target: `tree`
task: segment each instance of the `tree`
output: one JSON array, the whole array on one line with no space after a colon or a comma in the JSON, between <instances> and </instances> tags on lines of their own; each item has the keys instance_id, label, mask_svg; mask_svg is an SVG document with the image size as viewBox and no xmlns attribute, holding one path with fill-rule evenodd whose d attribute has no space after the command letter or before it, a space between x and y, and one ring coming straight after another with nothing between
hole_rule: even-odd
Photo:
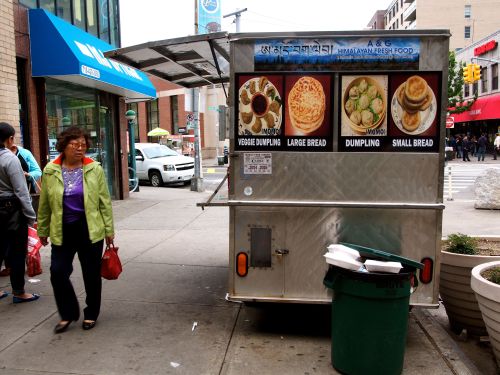
<instances>
[{"instance_id":1,"label":"tree","mask_svg":"<svg viewBox=\"0 0 500 375\"><path fill-rule=\"evenodd\" d=\"M457 63L455 53L450 51L449 56L448 90L448 113L451 114L461 113L469 110L477 99L478 95L476 90L472 99L464 102L463 93L464 86L463 69L466 65L465 63Z\"/></svg>"}]
</instances>

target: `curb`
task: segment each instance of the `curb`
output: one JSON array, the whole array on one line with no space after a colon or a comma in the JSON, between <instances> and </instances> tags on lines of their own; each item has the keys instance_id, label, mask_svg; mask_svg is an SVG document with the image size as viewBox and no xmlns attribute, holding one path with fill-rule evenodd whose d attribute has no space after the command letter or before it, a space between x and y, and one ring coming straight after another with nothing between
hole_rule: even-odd
<instances>
[{"instance_id":1,"label":"curb","mask_svg":"<svg viewBox=\"0 0 500 375\"><path fill-rule=\"evenodd\" d=\"M453 340L449 335L430 314L425 308L413 308L411 315L428 339L432 345L443 359L452 372L457 375L481 375L481 372L477 368Z\"/></svg>"}]
</instances>

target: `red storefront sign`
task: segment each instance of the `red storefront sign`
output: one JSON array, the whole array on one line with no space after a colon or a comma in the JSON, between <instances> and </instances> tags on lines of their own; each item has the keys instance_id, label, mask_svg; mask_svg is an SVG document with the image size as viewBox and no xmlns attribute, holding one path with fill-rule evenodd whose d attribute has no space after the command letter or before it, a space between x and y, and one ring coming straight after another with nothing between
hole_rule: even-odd
<instances>
[{"instance_id":1,"label":"red storefront sign","mask_svg":"<svg viewBox=\"0 0 500 375\"><path fill-rule=\"evenodd\" d=\"M475 48L474 51L474 56L479 56L483 54L496 48L498 43L497 42L496 40L492 40L488 42Z\"/></svg>"},{"instance_id":2,"label":"red storefront sign","mask_svg":"<svg viewBox=\"0 0 500 375\"><path fill-rule=\"evenodd\" d=\"M478 98L474 103L469 111L458 114L453 115L455 123L468 122L473 121L495 119L500 119L500 94L496 94Z\"/></svg>"}]
</instances>

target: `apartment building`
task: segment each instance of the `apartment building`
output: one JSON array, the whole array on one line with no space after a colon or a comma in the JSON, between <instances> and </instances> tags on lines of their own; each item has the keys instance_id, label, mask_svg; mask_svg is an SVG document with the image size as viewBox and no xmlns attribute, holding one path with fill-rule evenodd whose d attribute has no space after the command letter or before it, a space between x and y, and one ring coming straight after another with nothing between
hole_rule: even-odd
<instances>
[{"instance_id":1,"label":"apartment building","mask_svg":"<svg viewBox=\"0 0 500 375\"><path fill-rule=\"evenodd\" d=\"M385 14L385 29L391 30L412 29L449 29L452 35L450 42L450 50L457 50L473 44L494 32L498 29L498 9L500 9L500 0L467 0L463 1L451 0L393 0L388 7Z\"/></svg>"}]
</instances>

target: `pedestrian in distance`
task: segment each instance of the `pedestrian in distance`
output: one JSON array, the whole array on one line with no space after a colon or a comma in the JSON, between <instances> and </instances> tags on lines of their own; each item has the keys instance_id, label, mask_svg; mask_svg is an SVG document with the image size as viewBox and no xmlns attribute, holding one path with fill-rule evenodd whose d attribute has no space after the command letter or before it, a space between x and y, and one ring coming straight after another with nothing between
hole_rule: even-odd
<instances>
[{"instance_id":1,"label":"pedestrian in distance","mask_svg":"<svg viewBox=\"0 0 500 375\"><path fill-rule=\"evenodd\" d=\"M37 294L26 293L24 276L28 236L28 226L33 226L35 221L35 213L32 206L24 174L19 160L9 149L14 142L15 130L10 124L4 122L0 124L0 263L6 256L6 262L10 267L10 279L13 297L13 303L31 302L41 297ZM10 293L0 290L0 299L7 297Z\"/></svg>"},{"instance_id":2,"label":"pedestrian in distance","mask_svg":"<svg viewBox=\"0 0 500 375\"><path fill-rule=\"evenodd\" d=\"M12 142L9 148L19 159L25 176L28 187L29 192L37 193L37 188L38 181L43 173L33 155L30 151L19 146ZM10 266L5 262L5 268L0 271L0 276L9 276L10 272ZM33 195L32 198L32 205L36 212L36 206L33 201ZM0 259L0 268L2 263Z\"/></svg>"},{"instance_id":3,"label":"pedestrian in distance","mask_svg":"<svg viewBox=\"0 0 500 375\"><path fill-rule=\"evenodd\" d=\"M469 137L470 141L470 150L471 156L474 156L478 151L478 141L476 137L477 136L472 136L472 138Z\"/></svg>"},{"instance_id":4,"label":"pedestrian in distance","mask_svg":"<svg viewBox=\"0 0 500 375\"><path fill-rule=\"evenodd\" d=\"M459 135L457 135L456 139L457 157L457 158L461 158L463 157L462 150L463 152L462 145L463 147L462 137Z\"/></svg>"},{"instance_id":5,"label":"pedestrian in distance","mask_svg":"<svg viewBox=\"0 0 500 375\"><path fill-rule=\"evenodd\" d=\"M72 264L76 252L80 260L86 296L82 329L87 330L94 328L100 312L102 283L100 271L104 239L109 246L114 241L114 228L111 201L104 172L100 164L84 155L90 144L90 139L87 133L78 127L71 126L57 136L56 150L61 154L44 168L38 215L38 234L43 245L47 245L49 237L52 245L50 275L56 303L61 319L54 329L55 334L65 332L73 321L78 321L80 313L77 297L70 279L73 269Z\"/></svg>"},{"instance_id":6,"label":"pedestrian in distance","mask_svg":"<svg viewBox=\"0 0 500 375\"><path fill-rule=\"evenodd\" d=\"M477 142L478 148L478 154L477 152L478 161L484 161L488 142L487 138L485 133L483 133Z\"/></svg>"},{"instance_id":7,"label":"pedestrian in distance","mask_svg":"<svg viewBox=\"0 0 500 375\"><path fill-rule=\"evenodd\" d=\"M468 154L470 150L470 141L469 141L467 136L464 136L463 140L462 138L462 152L463 158L462 156L463 161L470 161Z\"/></svg>"},{"instance_id":8,"label":"pedestrian in distance","mask_svg":"<svg viewBox=\"0 0 500 375\"><path fill-rule=\"evenodd\" d=\"M497 155L500 154L500 133L497 133L494 142L493 159L493 160L497 160Z\"/></svg>"}]
</instances>

